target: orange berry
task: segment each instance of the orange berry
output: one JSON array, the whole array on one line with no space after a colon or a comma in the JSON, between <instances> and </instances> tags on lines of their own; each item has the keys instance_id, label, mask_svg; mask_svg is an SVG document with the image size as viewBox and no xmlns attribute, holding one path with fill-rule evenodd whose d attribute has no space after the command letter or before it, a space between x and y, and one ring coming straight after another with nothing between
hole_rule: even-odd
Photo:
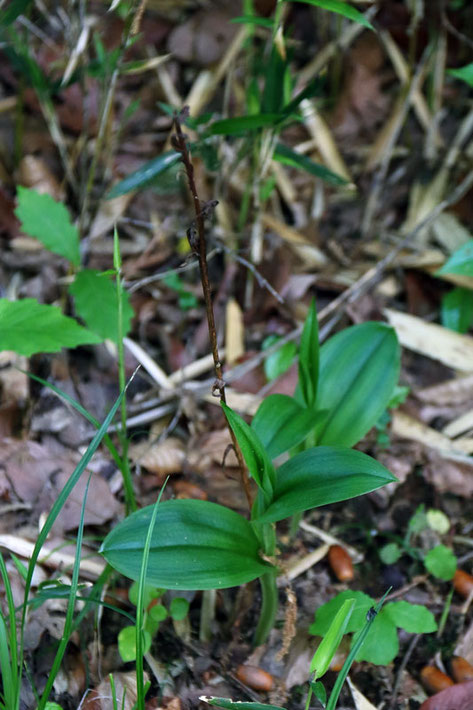
<instances>
[{"instance_id":1,"label":"orange berry","mask_svg":"<svg viewBox=\"0 0 473 710\"><path fill-rule=\"evenodd\" d=\"M353 580L354 576L354 570L351 558L345 548L339 545L334 545L329 548L328 557L329 564L337 579L341 582L348 582Z\"/></svg>"},{"instance_id":2,"label":"orange berry","mask_svg":"<svg viewBox=\"0 0 473 710\"><path fill-rule=\"evenodd\" d=\"M473 576L462 570L457 569L453 578L453 585L456 592L461 596L468 598L470 594L473 590Z\"/></svg>"},{"instance_id":3,"label":"orange berry","mask_svg":"<svg viewBox=\"0 0 473 710\"><path fill-rule=\"evenodd\" d=\"M447 675L435 667L433 666L424 666L420 672L421 681L426 690L431 693L436 693L454 685L454 681Z\"/></svg>"},{"instance_id":4,"label":"orange berry","mask_svg":"<svg viewBox=\"0 0 473 710\"><path fill-rule=\"evenodd\" d=\"M464 658L459 656L453 658L451 662L451 670L453 677L457 683L461 683L473 680L473 666Z\"/></svg>"},{"instance_id":5,"label":"orange berry","mask_svg":"<svg viewBox=\"0 0 473 710\"><path fill-rule=\"evenodd\" d=\"M257 667L249 665L240 665L237 669L236 676L242 683L255 690L263 692L268 692L274 687L274 680L271 674Z\"/></svg>"}]
</instances>

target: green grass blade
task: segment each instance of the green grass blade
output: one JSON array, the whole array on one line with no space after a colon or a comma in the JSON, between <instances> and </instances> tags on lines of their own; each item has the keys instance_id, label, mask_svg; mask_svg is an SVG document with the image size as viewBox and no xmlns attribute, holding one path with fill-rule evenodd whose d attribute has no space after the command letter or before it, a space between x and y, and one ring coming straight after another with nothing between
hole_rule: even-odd
<instances>
[{"instance_id":1,"label":"green grass blade","mask_svg":"<svg viewBox=\"0 0 473 710\"><path fill-rule=\"evenodd\" d=\"M0 611L0 671L2 679L4 696L7 703L6 707L16 710L19 705L19 689L20 682L18 670L18 654L16 628L16 621L15 606L10 582L7 569L2 555L0 551L0 571L3 581L8 608L9 632L7 633L6 623L2 613Z\"/></svg>"},{"instance_id":2,"label":"green grass blade","mask_svg":"<svg viewBox=\"0 0 473 710\"><path fill-rule=\"evenodd\" d=\"M24 600L21 619L20 634L21 639L19 657L19 667L23 667L23 662L24 642L23 637L26 618L27 603L30 591L33 574L41 549L45 542L60 511L95 453L114 417L124 395L124 391L121 392L106 418L97 432L68 481L63 488L53 506L40 532L31 557L28 567L28 572L25 584Z\"/></svg>"},{"instance_id":3,"label":"green grass blade","mask_svg":"<svg viewBox=\"0 0 473 710\"><path fill-rule=\"evenodd\" d=\"M144 547L139 581L138 586L138 595L136 617L136 668L137 690L137 704L138 710L144 710L144 700L145 696L144 691L143 656L144 599L146 580L146 576L153 531L160 501L168 479L168 477L162 487L155 505L154 505L148 529Z\"/></svg>"},{"instance_id":4,"label":"green grass blade","mask_svg":"<svg viewBox=\"0 0 473 710\"><path fill-rule=\"evenodd\" d=\"M81 552L83 539L85 509L92 473L90 473L86 486L82 503L80 517L76 546L75 562L71 581L68 605L67 607L63 635L54 659L42 697L38 706L38 710L44 710L55 679L60 667L72 631L74 611L79 580Z\"/></svg>"}]
</instances>

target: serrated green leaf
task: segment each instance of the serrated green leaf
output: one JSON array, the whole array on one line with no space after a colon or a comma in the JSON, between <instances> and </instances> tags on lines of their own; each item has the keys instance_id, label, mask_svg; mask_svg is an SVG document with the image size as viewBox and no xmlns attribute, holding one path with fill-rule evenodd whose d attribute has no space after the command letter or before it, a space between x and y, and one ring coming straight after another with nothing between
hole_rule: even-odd
<instances>
[{"instance_id":1,"label":"serrated green leaf","mask_svg":"<svg viewBox=\"0 0 473 710\"><path fill-rule=\"evenodd\" d=\"M271 498L276 477L274 468L268 455L254 430L235 412L224 403L221 404L226 417L234 433L240 447L251 476L252 476L268 502Z\"/></svg>"},{"instance_id":2,"label":"serrated green leaf","mask_svg":"<svg viewBox=\"0 0 473 710\"><path fill-rule=\"evenodd\" d=\"M334 336L320 348L320 366L317 408L327 410L329 414L319 434L318 443L326 445L353 446L375 425L386 408L399 378L400 362L400 348L394 329L380 322L368 322L345 329Z\"/></svg>"},{"instance_id":3,"label":"serrated green leaf","mask_svg":"<svg viewBox=\"0 0 473 710\"><path fill-rule=\"evenodd\" d=\"M391 619L392 623L410 633L430 633L437 630L437 624L431 611L422 605L412 604L405 601L400 601L396 602L391 602L385 606L383 612Z\"/></svg>"},{"instance_id":4,"label":"serrated green leaf","mask_svg":"<svg viewBox=\"0 0 473 710\"><path fill-rule=\"evenodd\" d=\"M180 159L180 153L176 151L171 150L147 162L138 169L113 186L106 196L107 200L114 198L135 190L141 189L148 186L160 175L176 164Z\"/></svg>"},{"instance_id":5,"label":"serrated green leaf","mask_svg":"<svg viewBox=\"0 0 473 710\"><path fill-rule=\"evenodd\" d=\"M442 297L441 308L441 321L443 326L462 334L466 333L469 329L473 320L473 291L469 289L459 287L453 289Z\"/></svg>"},{"instance_id":6,"label":"serrated green leaf","mask_svg":"<svg viewBox=\"0 0 473 710\"><path fill-rule=\"evenodd\" d=\"M371 23L357 10L341 0L288 0L286 1L301 2L322 8L323 9L339 14L364 26L370 29L374 29Z\"/></svg>"},{"instance_id":7,"label":"serrated green leaf","mask_svg":"<svg viewBox=\"0 0 473 710\"><path fill-rule=\"evenodd\" d=\"M77 315L83 319L90 330L96 333L103 339L109 339L118 343L118 302L116 286L107 275L103 275L98 270L84 269L77 273L74 281L69 287L69 291L74 298L74 302ZM122 291L123 325L123 335L125 336L129 333L134 312L131 306L127 292Z\"/></svg>"},{"instance_id":8,"label":"serrated green leaf","mask_svg":"<svg viewBox=\"0 0 473 710\"><path fill-rule=\"evenodd\" d=\"M286 395L274 394L265 398L259 407L251 423L251 427L263 445L269 457L273 459L295 446L305 439L308 434L315 426L316 414L300 405L292 398Z\"/></svg>"},{"instance_id":9,"label":"serrated green leaf","mask_svg":"<svg viewBox=\"0 0 473 710\"><path fill-rule=\"evenodd\" d=\"M42 352L57 352L64 347L74 348L80 345L101 343L102 339L97 335L87 330L81 326L73 319L63 315L58 307L40 304L34 299L26 299L12 302L6 299L0 299L0 350L11 350L26 356Z\"/></svg>"},{"instance_id":10,"label":"serrated green leaf","mask_svg":"<svg viewBox=\"0 0 473 710\"><path fill-rule=\"evenodd\" d=\"M373 621L365 640L355 658L358 661L365 661L379 665L389 665L399 652L399 644L396 626L390 619L383 608ZM352 646L356 643L358 634L354 634L352 641Z\"/></svg>"},{"instance_id":11,"label":"serrated green leaf","mask_svg":"<svg viewBox=\"0 0 473 710\"><path fill-rule=\"evenodd\" d=\"M368 611L375 603L371 597L360 591L355 591L347 590L339 594L331 600L320 607L316 612L314 623L309 628L309 632L314 635L323 636L327 633L334 617L347 599L354 599L355 603L344 633L351 633L359 630L364 627Z\"/></svg>"},{"instance_id":12,"label":"serrated green leaf","mask_svg":"<svg viewBox=\"0 0 473 710\"><path fill-rule=\"evenodd\" d=\"M318 322L315 300L312 301L307 317L305 321L300 343L299 364L299 384L302 396L308 408L313 408L316 404L319 375L319 345Z\"/></svg>"},{"instance_id":13,"label":"serrated green leaf","mask_svg":"<svg viewBox=\"0 0 473 710\"><path fill-rule=\"evenodd\" d=\"M455 78L459 79L463 81L473 88L473 61L465 66L454 69L448 69L446 73Z\"/></svg>"},{"instance_id":14,"label":"serrated green leaf","mask_svg":"<svg viewBox=\"0 0 473 710\"><path fill-rule=\"evenodd\" d=\"M256 522L276 522L296 513L331 503L349 499L372 491L396 479L387 469L374 459L359 451L338 447L318 446L292 457L278 469L272 499L266 510L255 518Z\"/></svg>"},{"instance_id":15,"label":"serrated green leaf","mask_svg":"<svg viewBox=\"0 0 473 710\"><path fill-rule=\"evenodd\" d=\"M19 185L17 190L18 202L15 213L21 223L22 230L27 234L37 239L50 251L64 257L77 267L80 263L79 236L77 228L72 224L68 210L64 205L54 200L50 195L42 194Z\"/></svg>"},{"instance_id":16,"label":"serrated green leaf","mask_svg":"<svg viewBox=\"0 0 473 710\"><path fill-rule=\"evenodd\" d=\"M445 581L448 581L452 579L455 573L457 566L457 560L452 550L444 545L437 545L436 547L429 551L424 560L425 567L434 576Z\"/></svg>"},{"instance_id":17,"label":"serrated green leaf","mask_svg":"<svg viewBox=\"0 0 473 710\"><path fill-rule=\"evenodd\" d=\"M260 558L259 551L259 542L249 521L230 509L210 502L194 500L170 500L161 503L153 530L146 583L170 589L191 590L218 589L240 585L252 580L267 572L271 567ZM140 572L142 555L153 506L149 506L132 514L112 530L105 539L100 551L112 566L127 577L138 579Z\"/></svg>"},{"instance_id":18,"label":"serrated green leaf","mask_svg":"<svg viewBox=\"0 0 473 710\"><path fill-rule=\"evenodd\" d=\"M250 115L237 117L216 121L209 125L207 132L210 135L240 135L252 131L267 127L275 126L287 117L283 114L275 113L261 113Z\"/></svg>"},{"instance_id":19,"label":"serrated green leaf","mask_svg":"<svg viewBox=\"0 0 473 710\"><path fill-rule=\"evenodd\" d=\"M301 169L317 177L334 186L346 185L348 181L330 170L323 165L316 163L306 156L298 153L282 143L278 143L274 152L273 157L276 161L294 168Z\"/></svg>"},{"instance_id":20,"label":"serrated green leaf","mask_svg":"<svg viewBox=\"0 0 473 710\"><path fill-rule=\"evenodd\" d=\"M442 267L435 272L435 275L452 274L456 274L469 276L473 276L473 239L471 239L466 242L449 257Z\"/></svg>"}]
</instances>

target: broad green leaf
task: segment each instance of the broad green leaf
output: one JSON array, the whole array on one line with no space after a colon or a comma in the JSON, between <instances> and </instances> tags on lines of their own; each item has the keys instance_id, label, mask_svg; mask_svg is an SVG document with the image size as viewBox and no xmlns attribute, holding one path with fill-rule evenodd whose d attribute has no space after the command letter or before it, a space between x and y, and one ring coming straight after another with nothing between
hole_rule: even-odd
<instances>
[{"instance_id":1,"label":"broad green leaf","mask_svg":"<svg viewBox=\"0 0 473 710\"><path fill-rule=\"evenodd\" d=\"M357 10L341 0L289 0L296 2L301 2L322 8L323 9L339 14L364 26L370 29L374 29L371 23Z\"/></svg>"},{"instance_id":2,"label":"broad green leaf","mask_svg":"<svg viewBox=\"0 0 473 710\"><path fill-rule=\"evenodd\" d=\"M391 619L392 623L410 633L430 633L437 630L437 624L433 615L424 605L412 604L405 601L399 601L387 604L384 608L383 612Z\"/></svg>"},{"instance_id":3,"label":"broad green leaf","mask_svg":"<svg viewBox=\"0 0 473 710\"><path fill-rule=\"evenodd\" d=\"M73 283L69 287L69 291L74 298L76 312L85 322L88 328L99 335L103 339L109 339L118 342L118 308L117 287L109 277L96 270L85 269L78 272ZM130 304L128 293L122 290L123 333L124 337L129 333L134 312Z\"/></svg>"},{"instance_id":4,"label":"broad green leaf","mask_svg":"<svg viewBox=\"0 0 473 710\"><path fill-rule=\"evenodd\" d=\"M97 335L80 326L75 320L63 315L58 307L40 304L34 299L24 299L20 301L10 301L6 299L0 299L0 350L11 350L26 356L42 352L57 352L64 347L74 348L80 345L101 343L102 339Z\"/></svg>"},{"instance_id":5,"label":"broad green leaf","mask_svg":"<svg viewBox=\"0 0 473 710\"><path fill-rule=\"evenodd\" d=\"M297 352L297 348L294 342L288 342L271 354L266 357L264 361L264 370L268 381L274 380L287 371L293 363ZM264 350L274 344L280 339L279 336L272 335L265 338L262 344L262 349Z\"/></svg>"},{"instance_id":6,"label":"broad green leaf","mask_svg":"<svg viewBox=\"0 0 473 710\"><path fill-rule=\"evenodd\" d=\"M130 662L136 660L136 626L127 626L120 630L118 637L118 647L119 653L124 663ZM143 648L144 654L148 652L151 646L151 634L146 630L142 630L143 644Z\"/></svg>"},{"instance_id":7,"label":"broad green leaf","mask_svg":"<svg viewBox=\"0 0 473 710\"><path fill-rule=\"evenodd\" d=\"M333 619L329 627L317 649L312 659L310 666L310 673L315 673L315 678L320 678L327 672L343 636L346 631L350 617L353 611L356 601L354 597L345 600Z\"/></svg>"},{"instance_id":8,"label":"broad green leaf","mask_svg":"<svg viewBox=\"0 0 473 710\"><path fill-rule=\"evenodd\" d=\"M265 80L261 106L262 114L278 114L281 110L284 103L284 91L285 77L287 69L287 62L282 57L277 47L273 44L268 62L265 68L264 74Z\"/></svg>"},{"instance_id":9,"label":"broad green leaf","mask_svg":"<svg viewBox=\"0 0 473 710\"><path fill-rule=\"evenodd\" d=\"M452 579L455 573L457 566L457 559L451 549L443 545L437 545L436 547L429 551L424 560L425 567L434 576L445 581L448 581Z\"/></svg>"},{"instance_id":10,"label":"broad green leaf","mask_svg":"<svg viewBox=\"0 0 473 710\"><path fill-rule=\"evenodd\" d=\"M171 150L145 163L138 169L113 186L106 196L107 200L120 196L129 192L149 186L154 179L176 164L180 159L180 153L176 151Z\"/></svg>"},{"instance_id":11,"label":"broad green leaf","mask_svg":"<svg viewBox=\"0 0 473 710\"><path fill-rule=\"evenodd\" d=\"M301 338L299 358L299 385L303 399L308 408L313 408L316 402L319 373L319 341L317 312L314 299L311 304L304 326Z\"/></svg>"},{"instance_id":12,"label":"broad green leaf","mask_svg":"<svg viewBox=\"0 0 473 710\"><path fill-rule=\"evenodd\" d=\"M170 589L185 590L217 589L240 585L252 580L267 572L270 566L259 557L259 542L249 521L230 509L213 503L195 500L170 500L160 504L159 511L153 530L146 583ZM105 539L100 551L112 566L127 577L138 579L140 571L144 545L153 507L149 506L129 516L112 530Z\"/></svg>"},{"instance_id":13,"label":"broad green leaf","mask_svg":"<svg viewBox=\"0 0 473 710\"><path fill-rule=\"evenodd\" d=\"M367 614L369 610L374 604L374 600L366 594L360 591L355 591L347 590L339 594L331 600L320 607L316 612L315 620L309 628L309 632L314 635L323 636L327 633L334 617L342 607L345 602L350 599L354 599L355 603L344 633L351 633L362 629L365 623Z\"/></svg>"},{"instance_id":14,"label":"broad green leaf","mask_svg":"<svg viewBox=\"0 0 473 710\"><path fill-rule=\"evenodd\" d=\"M27 234L37 239L49 250L67 259L76 266L80 264L79 237L77 228L72 224L68 210L63 204L55 201L50 195L42 194L18 185L18 205L15 209L15 213L21 223L22 230Z\"/></svg>"},{"instance_id":15,"label":"broad green leaf","mask_svg":"<svg viewBox=\"0 0 473 710\"><path fill-rule=\"evenodd\" d=\"M320 364L317 409L323 409L329 412L318 438L320 444L352 447L376 424L390 400L399 377L400 363L400 349L394 329L380 322L368 322L347 328L330 339L320 348Z\"/></svg>"},{"instance_id":16,"label":"broad green leaf","mask_svg":"<svg viewBox=\"0 0 473 710\"><path fill-rule=\"evenodd\" d=\"M255 432L240 416L226 405L227 404L221 403L226 417L235 435L250 473L259 487L263 492L267 501L271 498L276 476L275 471L270 458Z\"/></svg>"},{"instance_id":17,"label":"broad green leaf","mask_svg":"<svg viewBox=\"0 0 473 710\"><path fill-rule=\"evenodd\" d=\"M459 68L453 69L448 69L447 74L463 81L467 83L471 87L473 87L473 62Z\"/></svg>"},{"instance_id":18,"label":"broad green leaf","mask_svg":"<svg viewBox=\"0 0 473 710\"><path fill-rule=\"evenodd\" d=\"M286 710L279 706L264 703L240 701L234 701L230 699L217 697L202 696L198 699L210 705L219 707L225 710Z\"/></svg>"},{"instance_id":19,"label":"broad green leaf","mask_svg":"<svg viewBox=\"0 0 473 710\"><path fill-rule=\"evenodd\" d=\"M459 287L453 289L443 296L441 306L441 320L443 326L462 334L466 333L469 329L473 319L473 291L466 288Z\"/></svg>"},{"instance_id":20,"label":"broad green leaf","mask_svg":"<svg viewBox=\"0 0 473 710\"><path fill-rule=\"evenodd\" d=\"M273 394L265 398L259 407L251 423L251 427L264 447L269 457L273 459L303 441L314 426L316 414L300 405L290 396L279 394Z\"/></svg>"},{"instance_id":21,"label":"broad green leaf","mask_svg":"<svg viewBox=\"0 0 473 710\"><path fill-rule=\"evenodd\" d=\"M288 517L293 514L331 503L349 499L372 491L396 479L387 469L374 459L359 451L340 447L317 446L295 456L278 468L272 500L265 511L257 518L256 522L274 522Z\"/></svg>"},{"instance_id":22,"label":"broad green leaf","mask_svg":"<svg viewBox=\"0 0 473 710\"><path fill-rule=\"evenodd\" d=\"M365 661L379 665L388 665L397 656L399 649L399 644L396 626L391 620L390 616L386 614L383 608L378 614L374 620L363 644L355 657L357 661ZM358 634L355 634L352 641L352 645L356 643Z\"/></svg>"},{"instance_id":23,"label":"broad green leaf","mask_svg":"<svg viewBox=\"0 0 473 710\"><path fill-rule=\"evenodd\" d=\"M435 275L450 274L457 274L469 276L473 276L473 239L470 239L452 254L439 270L435 271Z\"/></svg>"},{"instance_id":24,"label":"broad green leaf","mask_svg":"<svg viewBox=\"0 0 473 710\"><path fill-rule=\"evenodd\" d=\"M295 168L304 170L310 174L315 176L334 186L346 185L348 180L338 175L319 163L316 163L306 156L298 153L282 143L278 143L273 155L273 159L281 163Z\"/></svg>"},{"instance_id":25,"label":"broad green leaf","mask_svg":"<svg viewBox=\"0 0 473 710\"><path fill-rule=\"evenodd\" d=\"M326 705L327 699L327 695L326 690L321 680L316 682L310 681L310 685L316 698L317 698L324 708Z\"/></svg>"},{"instance_id":26,"label":"broad green leaf","mask_svg":"<svg viewBox=\"0 0 473 710\"><path fill-rule=\"evenodd\" d=\"M379 550L379 554L380 558L385 565L391 565L398 561L403 554L402 550L397 543L393 542L385 545Z\"/></svg>"},{"instance_id":27,"label":"broad green leaf","mask_svg":"<svg viewBox=\"0 0 473 710\"><path fill-rule=\"evenodd\" d=\"M262 128L274 126L281 122L287 116L277 113L262 113L258 114L237 117L215 121L208 127L207 132L210 135L240 135L250 131L258 130Z\"/></svg>"}]
</instances>

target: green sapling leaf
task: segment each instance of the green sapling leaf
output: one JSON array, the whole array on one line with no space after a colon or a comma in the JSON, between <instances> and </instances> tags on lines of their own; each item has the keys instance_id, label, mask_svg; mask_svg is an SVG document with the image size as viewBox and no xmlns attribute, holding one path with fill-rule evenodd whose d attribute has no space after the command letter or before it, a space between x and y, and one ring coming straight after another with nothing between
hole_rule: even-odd
<instances>
[{"instance_id":1,"label":"green sapling leaf","mask_svg":"<svg viewBox=\"0 0 473 710\"><path fill-rule=\"evenodd\" d=\"M354 599L355 603L353 609L346 626L345 633L350 633L362 629L365 623L367 613L374 603L374 600L366 594L360 591L352 591L348 590L339 594L331 600L317 609L314 622L309 628L309 632L314 635L323 636L327 633L334 617L342 607L347 600Z\"/></svg>"},{"instance_id":2,"label":"green sapling leaf","mask_svg":"<svg viewBox=\"0 0 473 710\"><path fill-rule=\"evenodd\" d=\"M441 321L443 326L462 334L466 333L470 328L473 318L473 291L467 288L457 287L448 292L442 297L441 308Z\"/></svg>"},{"instance_id":3,"label":"green sapling leaf","mask_svg":"<svg viewBox=\"0 0 473 710\"><path fill-rule=\"evenodd\" d=\"M364 26L370 29L374 29L370 22L357 10L341 0L291 0L294 1L301 2L322 8L323 9L339 14Z\"/></svg>"},{"instance_id":4,"label":"green sapling leaf","mask_svg":"<svg viewBox=\"0 0 473 710\"><path fill-rule=\"evenodd\" d=\"M24 299L12 302L7 299L0 299L0 350L10 350L26 356L41 352L59 352L63 347L74 348L80 345L102 343L102 338L79 325L75 320L63 315L58 307L40 304L34 299Z\"/></svg>"},{"instance_id":5,"label":"green sapling leaf","mask_svg":"<svg viewBox=\"0 0 473 710\"><path fill-rule=\"evenodd\" d=\"M118 342L118 302L116 286L109 277L96 270L84 269L77 273L74 281L69 287L69 291L74 298L76 312L85 322L90 330L98 334L103 339L109 339ZM122 290L123 326L123 335L125 336L129 333L134 312L130 304L128 293Z\"/></svg>"},{"instance_id":6,"label":"green sapling leaf","mask_svg":"<svg viewBox=\"0 0 473 710\"><path fill-rule=\"evenodd\" d=\"M380 558L384 564L389 565L393 564L399 560L403 553L401 548L397 543L393 542L385 545L379 550L379 554Z\"/></svg>"},{"instance_id":7,"label":"green sapling leaf","mask_svg":"<svg viewBox=\"0 0 473 710\"><path fill-rule=\"evenodd\" d=\"M252 420L251 425L265 449L269 457L273 459L297 445L306 438L308 434L314 427L317 416L314 412L303 407L290 396L279 394L274 394L266 397L261 404Z\"/></svg>"},{"instance_id":8,"label":"green sapling leaf","mask_svg":"<svg viewBox=\"0 0 473 710\"><path fill-rule=\"evenodd\" d=\"M459 79L463 81L473 88L473 61L465 66L453 69L448 69L446 73L455 78Z\"/></svg>"},{"instance_id":9,"label":"green sapling leaf","mask_svg":"<svg viewBox=\"0 0 473 710\"><path fill-rule=\"evenodd\" d=\"M389 602L382 611L391 619L392 623L410 633L430 633L437 630L437 624L433 615L425 606L421 605L412 604L405 601Z\"/></svg>"},{"instance_id":10,"label":"green sapling leaf","mask_svg":"<svg viewBox=\"0 0 473 710\"><path fill-rule=\"evenodd\" d=\"M382 608L373 621L365 640L355 658L358 662L364 660L379 665L388 665L395 658L399 651L399 644L396 626ZM358 636L362 630L353 635L352 646L356 643Z\"/></svg>"},{"instance_id":11,"label":"green sapling leaf","mask_svg":"<svg viewBox=\"0 0 473 710\"><path fill-rule=\"evenodd\" d=\"M168 612L166 608L163 604L157 604L152 606L148 613L151 618L156 622L161 622L165 620L168 616Z\"/></svg>"},{"instance_id":12,"label":"green sapling leaf","mask_svg":"<svg viewBox=\"0 0 473 710\"><path fill-rule=\"evenodd\" d=\"M79 237L77 228L72 224L68 210L64 205L54 200L50 195L42 194L18 185L18 205L14 212L21 223L22 229L25 233L37 239L49 250L67 259L76 266L80 264Z\"/></svg>"},{"instance_id":13,"label":"green sapling leaf","mask_svg":"<svg viewBox=\"0 0 473 710\"><path fill-rule=\"evenodd\" d=\"M452 550L444 545L438 545L427 553L424 562L426 569L434 576L445 581L448 581L452 579L455 573L457 566L457 560Z\"/></svg>"},{"instance_id":14,"label":"green sapling leaf","mask_svg":"<svg viewBox=\"0 0 473 710\"><path fill-rule=\"evenodd\" d=\"M171 602L169 611L171 616L174 621L180 621L184 619L187 615L189 611L189 602L187 599L180 597L175 597Z\"/></svg>"},{"instance_id":15,"label":"green sapling leaf","mask_svg":"<svg viewBox=\"0 0 473 710\"><path fill-rule=\"evenodd\" d=\"M327 701L327 695L325 687L321 681L317 681L315 682L311 682L310 685L314 694L317 699L321 703L324 708Z\"/></svg>"},{"instance_id":16,"label":"green sapling leaf","mask_svg":"<svg viewBox=\"0 0 473 710\"><path fill-rule=\"evenodd\" d=\"M129 626L120 630L118 637L118 649L123 662L127 663L136 660L136 626ZM151 637L148 631L143 630L143 647L144 653L148 652L151 646Z\"/></svg>"},{"instance_id":17,"label":"green sapling leaf","mask_svg":"<svg viewBox=\"0 0 473 710\"><path fill-rule=\"evenodd\" d=\"M456 274L469 276L473 276L473 239L470 239L455 251L447 260L442 267L435 272L435 275L452 274Z\"/></svg>"},{"instance_id":18,"label":"green sapling leaf","mask_svg":"<svg viewBox=\"0 0 473 710\"><path fill-rule=\"evenodd\" d=\"M319 376L319 347L318 318L314 299L313 299L305 322L301 338L299 358L299 384L302 395L307 408L312 409L315 407Z\"/></svg>"}]
</instances>

